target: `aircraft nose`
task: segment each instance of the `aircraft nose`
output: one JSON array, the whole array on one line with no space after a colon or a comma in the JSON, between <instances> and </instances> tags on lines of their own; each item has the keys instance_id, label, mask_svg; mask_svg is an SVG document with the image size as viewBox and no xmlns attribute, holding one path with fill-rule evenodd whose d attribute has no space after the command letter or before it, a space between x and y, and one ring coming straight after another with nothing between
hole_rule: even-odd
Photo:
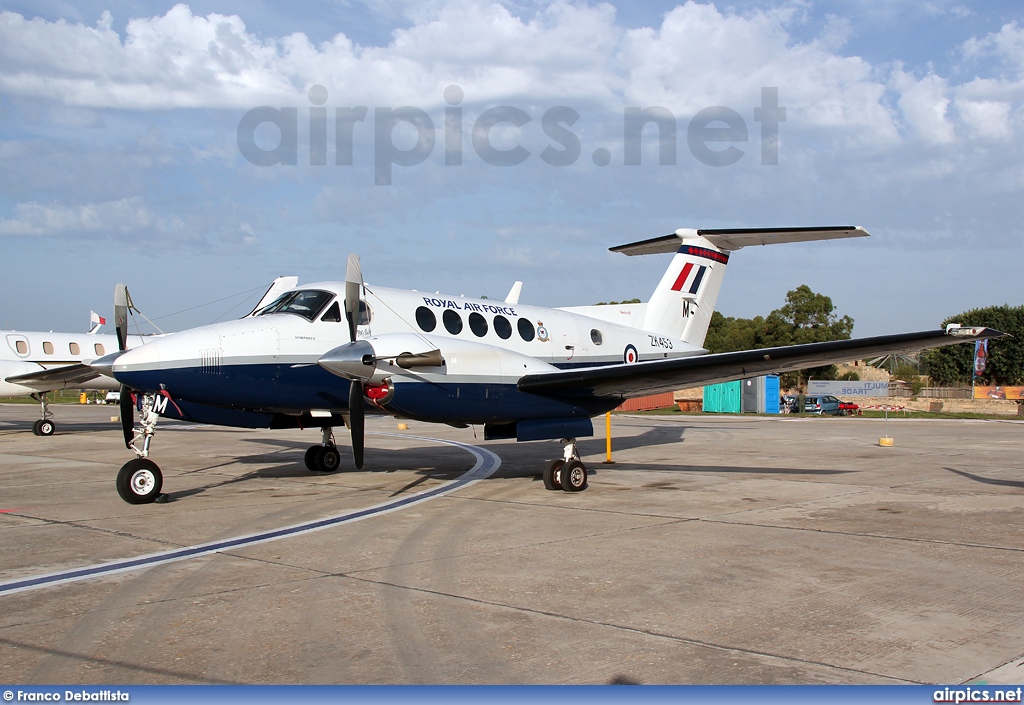
<instances>
[{"instance_id":1,"label":"aircraft nose","mask_svg":"<svg viewBox=\"0 0 1024 705\"><path fill-rule=\"evenodd\" d=\"M155 341L140 345L117 355L112 363L112 371L115 375L120 372L130 372L150 368L162 360L159 343Z\"/></svg>"}]
</instances>

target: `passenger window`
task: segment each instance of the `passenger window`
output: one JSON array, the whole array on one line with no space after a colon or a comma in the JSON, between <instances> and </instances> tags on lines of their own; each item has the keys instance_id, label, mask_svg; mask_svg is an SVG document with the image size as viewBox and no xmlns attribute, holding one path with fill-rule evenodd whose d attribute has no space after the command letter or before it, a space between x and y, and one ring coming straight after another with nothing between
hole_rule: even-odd
<instances>
[{"instance_id":1,"label":"passenger window","mask_svg":"<svg viewBox=\"0 0 1024 705\"><path fill-rule=\"evenodd\" d=\"M474 312L469 315L469 326L473 333L478 337L484 337L488 331L488 325L486 319L479 313Z\"/></svg>"},{"instance_id":2,"label":"passenger window","mask_svg":"<svg viewBox=\"0 0 1024 705\"><path fill-rule=\"evenodd\" d=\"M18 354L24 355L28 354L28 347L27 343L23 340L16 340L15 343L16 349Z\"/></svg>"},{"instance_id":3,"label":"passenger window","mask_svg":"<svg viewBox=\"0 0 1024 705\"><path fill-rule=\"evenodd\" d=\"M597 329L592 329L590 334L592 341L595 345L601 345L603 342L603 336L601 332Z\"/></svg>"},{"instance_id":4,"label":"passenger window","mask_svg":"<svg viewBox=\"0 0 1024 705\"><path fill-rule=\"evenodd\" d=\"M512 327L508 319L500 315L496 315L493 320L493 328L498 337L506 340L510 338L512 334Z\"/></svg>"},{"instance_id":5,"label":"passenger window","mask_svg":"<svg viewBox=\"0 0 1024 705\"><path fill-rule=\"evenodd\" d=\"M326 313L319 319L324 322L341 322L341 316L340 307L338 301L335 301L328 309Z\"/></svg>"},{"instance_id":6,"label":"passenger window","mask_svg":"<svg viewBox=\"0 0 1024 705\"><path fill-rule=\"evenodd\" d=\"M80 348L78 344L72 341L69 345L69 350L71 354L76 356L80 354Z\"/></svg>"},{"instance_id":7,"label":"passenger window","mask_svg":"<svg viewBox=\"0 0 1024 705\"><path fill-rule=\"evenodd\" d=\"M535 336L535 329L532 323L528 319L520 318L517 325L519 333L523 340L528 342L534 340Z\"/></svg>"},{"instance_id":8,"label":"passenger window","mask_svg":"<svg viewBox=\"0 0 1024 705\"><path fill-rule=\"evenodd\" d=\"M45 354L50 355L54 354L54 347L52 342L43 342L43 350Z\"/></svg>"},{"instance_id":9,"label":"passenger window","mask_svg":"<svg viewBox=\"0 0 1024 705\"><path fill-rule=\"evenodd\" d=\"M442 315L442 321L447 331L453 335L459 334L463 328L463 322L458 313L451 309L446 309Z\"/></svg>"},{"instance_id":10,"label":"passenger window","mask_svg":"<svg viewBox=\"0 0 1024 705\"><path fill-rule=\"evenodd\" d=\"M105 349L103 343L95 343L94 348L95 354L102 357L105 353Z\"/></svg>"},{"instance_id":11,"label":"passenger window","mask_svg":"<svg viewBox=\"0 0 1024 705\"><path fill-rule=\"evenodd\" d=\"M422 306L417 308L415 315L418 326L425 332L432 332L436 327L437 321L434 313L429 308Z\"/></svg>"}]
</instances>

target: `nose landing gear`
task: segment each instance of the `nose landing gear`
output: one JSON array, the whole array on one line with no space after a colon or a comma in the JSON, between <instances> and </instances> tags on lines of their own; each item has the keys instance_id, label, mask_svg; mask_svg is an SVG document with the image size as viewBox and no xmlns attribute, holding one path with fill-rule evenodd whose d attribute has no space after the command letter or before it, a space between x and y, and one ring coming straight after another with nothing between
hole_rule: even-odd
<instances>
[{"instance_id":1,"label":"nose landing gear","mask_svg":"<svg viewBox=\"0 0 1024 705\"><path fill-rule=\"evenodd\" d=\"M116 485L119 496L125 501L131 504L143 504L155 502L161 495L162 474L157 464L148 458L151 443L159 416L154 407L157 395L153 394L140 395L140 420L138 425L133 428L133 438L125 445L138 456L124 465L117 474Z\"/></svg>"}]
</instances>

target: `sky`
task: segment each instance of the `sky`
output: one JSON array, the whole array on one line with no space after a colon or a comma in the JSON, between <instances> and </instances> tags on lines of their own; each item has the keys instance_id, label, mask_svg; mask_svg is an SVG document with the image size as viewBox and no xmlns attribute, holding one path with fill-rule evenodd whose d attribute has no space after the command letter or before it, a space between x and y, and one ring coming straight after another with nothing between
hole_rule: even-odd
<instances>
[{"instance_id":1,"label":"sky","mask_svg":"<svg viewBox=\"0 0 1024 705\"><path fill-rule=\"evenodd\" d=\"M832 298L839 314L855 318L854 337L935 328L948 316L977 307L1024 303L1024 141L1024 10L1018 2L922 0L643 3L356 0L285 2L0 2L0 328L86 331L90 309L109 316L115 282L127 282L137 308L167 332L243 315L276 276L294 274L303 282L344 279L346 255L358 252L367 284L503 299L515 280L524 281L522 303L563 307L651 295L670 257L625 258L607 248L681 228L861 225L870 239L743 249L732 256L717 308L727 316L766 315L801 283Z\"/></svg>"}]
</instances>

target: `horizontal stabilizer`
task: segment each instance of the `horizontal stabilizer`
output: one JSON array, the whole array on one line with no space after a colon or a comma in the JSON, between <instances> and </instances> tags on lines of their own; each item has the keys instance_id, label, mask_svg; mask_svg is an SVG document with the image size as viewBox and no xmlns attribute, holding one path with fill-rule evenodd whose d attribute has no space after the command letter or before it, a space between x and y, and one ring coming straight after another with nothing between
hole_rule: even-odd
<instances>
[{"instance_id":1,"label":"horizontal stabilizer","mask_svg":"<svg viewBox=\"0 0 1024 705\"><path fill-rule=\"evenodd\" d=\"M896 353L907 353L971 341L1001 337L1005 334L990 328L955 328L922 332L713 354L527 375L520 379L518 387L521 391L568 399L603 397L630 398L763 375L780 373Z\"/></svg>"},{"instance_id":2,"label":"horizontal stabilizer","mask_svg":"<svg viewBox=\"0 0 1024 705\"><path fill-rule=\"evenodd\" d=\"M700 236L708 240L717 248L727 251L733 251L749 246L826 240L868 236L870 234L859 226L827 226L823 227L736 229L680 229L669 235L658 237L610 248L611 252L618 252L631 256L676 252L683 241L690 237Z\"/></svg>"}]
</instances>

